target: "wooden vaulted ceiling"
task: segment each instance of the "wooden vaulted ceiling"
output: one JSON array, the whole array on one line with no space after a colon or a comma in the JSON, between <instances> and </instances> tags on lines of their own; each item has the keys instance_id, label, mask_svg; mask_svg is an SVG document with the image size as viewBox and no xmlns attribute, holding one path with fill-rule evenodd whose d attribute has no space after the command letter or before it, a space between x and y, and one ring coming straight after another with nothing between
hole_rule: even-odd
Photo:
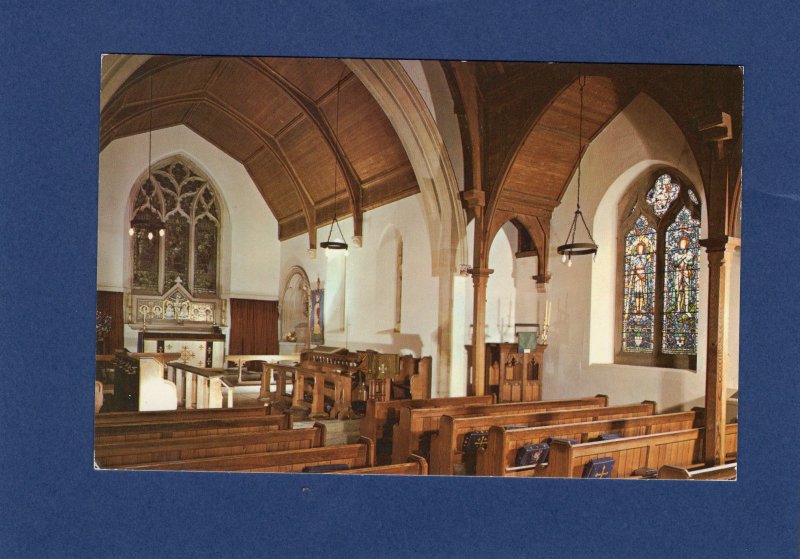
<instances>
[{"instance_id":1,"label":"wooden vaulted ceiling","mask_svg":"<svg viewBox=\"0 0 800 559\"><path fill-rule=\"evenodd\" d=\"M279 238L285 239L326 224L332 219L334 208L334 170L337 174L336 215L356 215L360 229L360 212L419 192L411 165L401 143L385 114L361 83L340 60L249 57L202 57L156 56L136 71L108 102L101 114L101 150L115 139L148 131L152 111L153 130L183 124L244 165L279 223Z\"/></svg>"},{"instance_id":2,"label":"wooden vaulted ceiling","mask_svg":"<svg viewBox=\"0 0 800 559\"><path fill-rule=\"evenodd\" d=\"M640 93L648 95L664 108L683 132L702 172L707 168L709 134L719 133L719 127L713 125L703 133L704 122L716 123L723 112L732 116L731 137L738 138L741 133L742 94L742 73L738 67L593 64L559 64L512 62L451 62L442 63L460 123L465 165L465 202L474 217L476 206L485 207L483 225L485 242L490 243L498 229L510 220L534 246L519 246L524 253L548 246L549 224L553 209L559 204L580 160L579 141L580 108L579 77L584 76L583 149Z\"/></svg>"}]
</instances>

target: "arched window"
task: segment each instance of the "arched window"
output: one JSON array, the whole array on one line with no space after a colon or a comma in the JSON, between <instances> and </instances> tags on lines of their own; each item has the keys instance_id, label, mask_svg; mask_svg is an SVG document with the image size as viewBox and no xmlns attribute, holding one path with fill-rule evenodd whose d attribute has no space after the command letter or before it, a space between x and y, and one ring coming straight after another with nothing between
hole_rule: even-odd
<instances>
[{"instance_id":1,"label":"arched window","mask_svg":"<svg viewBox=\"0 0 800 559\"><path fill-rule=\"evenodd\" d=\"M136 230L132 240L132 290L138 293L162 293L171 288L179 277L184 287L194 295L217 294L220 226L220 206L210 182L183 160L175 160L154 168L151 176L145 178L135 188L136 193L130 219L149 217L165 222L165 234L163 238L155 236L149 239L146 231Z\"/></svg>"},{"instance_id":2,"label":"arched window","mask_svg":"<svg viewBox=\"0 0 800 559\"><path fill-rule=\"evenodd\" d=\"M619 230L619 289L621 300L617 307L617 338L616 363L696 369L699 297L700 201L692 186L671 172L660 172L640 187L632 190L621 202L622 218Z\"/></svg>"}]
</instances>

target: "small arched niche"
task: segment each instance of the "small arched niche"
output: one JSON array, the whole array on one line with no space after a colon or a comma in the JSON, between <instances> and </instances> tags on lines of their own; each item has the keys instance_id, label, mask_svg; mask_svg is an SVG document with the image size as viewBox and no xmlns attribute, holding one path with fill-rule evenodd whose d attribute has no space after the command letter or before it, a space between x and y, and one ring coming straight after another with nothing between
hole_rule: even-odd
<instances>
[{"instance_id":1,"label":"small arched niche","mask_svg":"<svg viewBox=\"0 0 800 559\"><path fill-rule=\"evenodd\" d=\"M280 338L282 342L294 343L308 347L310 342L309 331L310 283L305 270L299 266L295 266L290 269L280 300Z\"/></svg>"}]
</instances>

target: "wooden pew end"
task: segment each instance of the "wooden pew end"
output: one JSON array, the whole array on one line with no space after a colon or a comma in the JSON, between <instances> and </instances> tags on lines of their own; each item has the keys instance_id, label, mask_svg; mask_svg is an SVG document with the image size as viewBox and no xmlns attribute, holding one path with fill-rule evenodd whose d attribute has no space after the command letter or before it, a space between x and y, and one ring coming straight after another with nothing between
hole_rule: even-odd
<instances>
[{"instance_id":1,"label":"wooden pew end","mask_svg":"<svg viewBox=\"0 0 800 559\"><path fill-rule=\"evenodd\" d=\"M314 422L313 427L319 429L319 437L318 446L322 447L326 445L327 437L327 429L326 425L320 422Z\"/></svg>"}]
</instances>

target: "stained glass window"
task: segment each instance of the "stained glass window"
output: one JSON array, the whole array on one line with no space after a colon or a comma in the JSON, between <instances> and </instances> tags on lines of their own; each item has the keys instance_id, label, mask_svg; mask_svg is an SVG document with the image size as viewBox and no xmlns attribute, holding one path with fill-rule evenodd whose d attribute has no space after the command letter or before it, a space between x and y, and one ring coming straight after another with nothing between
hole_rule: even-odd
<instances>
[{"instance_id":1,"label":"stained glass window","mask_svg":"<svg viewBox=\"0 0 800 559\"><path fill-rule=\"evenodd\" d=\"M160 240L149 241L145 235L135 235L133 239L133 288L140 291L161 293L171 288L179 277L184 286L194 293L215 294L217 289L217 264L220 221L218 202L210 184L187 163L177 159L156 167L152 173L152 178L145 180L138 188L132 215L148 212L165 223L164 248L162 253Z\"/></svg>"},{"instance_id":2,"label":"stained glass window","mask_svg":"<svg viewBox=\"0 0 800 559\"><path fill-rule=\"evenodd\" d=\"M653 208L657 216L661 217L666 211L679 194L680 186L677 182L673 181L672 177L666 173L657 178L656 182L647 194L646 200Z\"/></svg>"},{"instance_id":3,"label":"stained glass window","mask_svg":"<svg viewBox=\"0 0 800 559\"><path fill-rule=\"evenodd\" d=\"M685 206L678 214L675 220L667 229L665 240L664 305L663 320L663 353L682 353L695 354L697 349L697 324L699 280L699 238L700 222L694 218Z\"/></svg>"},{"instance_id":4,"label":"stained glass window","mask_svg":"<svg viewBox=\"0 0 800 559\"><path fill-rule=\"evenodd\" d=\"M625 236L625 247L624 295L623 304L623 351L632 352L652 352L654 347L653 339L654 333L655 278L656 268L656 231L649 223L646 217L642 215L637 220L633 228Z\"/></svg>"},{"instance_id":5,"label":"stained glass window","mask_svg":"<svg viewBox=\"0 0 800 559\"><path fill-rule=\"evenodd\" d=\"M653 180L630 194L627 206L619 209L624 217L620 227L621 236L619 248L622 262L620 268L622 290L618 329L618 362L643 365L654 365L672 367L695 367L698 331L700 204L698 195L691 186L680 182L668 173L661 172L654 176Z\"/></svg>"}]
</instances>

